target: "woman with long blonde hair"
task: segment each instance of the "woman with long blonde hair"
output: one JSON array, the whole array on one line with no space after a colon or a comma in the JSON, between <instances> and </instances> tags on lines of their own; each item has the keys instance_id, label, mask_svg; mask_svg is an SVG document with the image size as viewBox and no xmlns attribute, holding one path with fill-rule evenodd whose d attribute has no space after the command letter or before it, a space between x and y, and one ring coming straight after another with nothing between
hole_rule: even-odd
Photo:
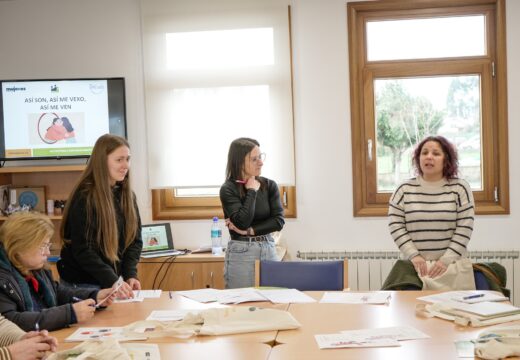
<instances>
[{"instance_id":1,"label":"woman with long blonde hair","mask_svg":"<svg viewBox=\"0 0 520 360\"><path fill-rule=\"evenodd\" d=\"M73 190L65 208L61 228L63 243L58 269L61 281L68 285L86 287L110 287L121 275L126 282L121 289L122 293L132 298L132 290L140 290L140 283L137 277L137 267L142 247L141 224L135 195L131 189L129 172L130 166L130 146L126 139L114 135L104 134L96 142L86 169Z\"/></svg>"}]
</instances>

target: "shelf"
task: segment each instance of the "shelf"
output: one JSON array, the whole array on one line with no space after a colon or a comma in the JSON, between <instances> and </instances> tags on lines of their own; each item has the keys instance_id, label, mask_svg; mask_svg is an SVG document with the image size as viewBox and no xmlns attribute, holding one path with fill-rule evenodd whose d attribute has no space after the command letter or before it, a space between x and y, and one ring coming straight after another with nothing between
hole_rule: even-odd
<instances>
[{"instance_id":1,"label":"shelf","mask_svg":"<svg viewBox=\"0 0 520 360\"><path fill-rule=\"evenodd\" d=\"M21 173L47 172L56 172L79 171L83 171L86 167L86 165L66 165L58 166L52 165L54 166L14 166L4 167L0 168L0 174Z\"/></svg>"}]
</instances>

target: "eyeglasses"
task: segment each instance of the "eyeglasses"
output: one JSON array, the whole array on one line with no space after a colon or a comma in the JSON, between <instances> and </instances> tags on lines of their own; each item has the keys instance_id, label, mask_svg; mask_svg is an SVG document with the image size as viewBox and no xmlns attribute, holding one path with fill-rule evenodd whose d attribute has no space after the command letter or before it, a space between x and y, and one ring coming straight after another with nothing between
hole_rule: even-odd
<instances>
[{"instance_id":1,"label":"eyeglasses","mask_svg":"<svg viewBox=\"0 0 520 360\"><path fill-rule=\"evenodd\" d=\"M253 163L257 163L259 160L263 162L265 161L266 155L265 153L262 153L257 156L258 157L253 157L250 159Z\"/></svg>"},{"instance_id":2,"label":"eyeglasses","mask_svg":"<svg viewBox=\"0 0 520 360\"><path fill-rule=\"evenodd\" d=\"M43 254L47 251L49 251L49 253L52 249L52 243L48 242L50 243L45 243L39 247L39 248L41 252L41 254Z\"/></svg>"}]
</instances>

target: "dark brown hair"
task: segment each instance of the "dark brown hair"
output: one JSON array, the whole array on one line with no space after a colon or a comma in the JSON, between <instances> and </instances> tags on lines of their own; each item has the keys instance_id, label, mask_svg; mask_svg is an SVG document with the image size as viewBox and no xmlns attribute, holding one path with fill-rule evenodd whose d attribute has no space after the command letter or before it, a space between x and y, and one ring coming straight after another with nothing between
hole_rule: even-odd
<instances>
[{"instance_id":1,"label":"dark brown hair","mask_svg":"<svg viewBox=\"0 0 520 360\"><path fill-rule=\"evenodd\" d=\"M452 179L457 177L458 171L458 155L454 145L450 142L443 136L435 135L437 136L429 136L423 139L416 147L414 151L413 158L413 164L415 168L417 174L422 176L423 173L420 167L420 155L424 144L430 141L434 141L438 143L441 147L444 154L443 175L446 179Z\"/></svg>"},{"instance_id":2,"label":"dark brown hair","mask_svg":"<svg viewBox=\"0 0 520 360\"><path fill-rule=\"evenodd\" d=\"M226 179L234 181L237 180L242 180L242 174L244 169L246 157L254 148L256 146L260 146L259 142L255 139L243 137L234 140L230 145L228 153L228 158L226 170ZM245 195L244 185L240 184L240 191L241 197ZM257 177L257 179L261 184L261 188L264 189L265 185L263 181Z\"/></svg>"}]
</instances>

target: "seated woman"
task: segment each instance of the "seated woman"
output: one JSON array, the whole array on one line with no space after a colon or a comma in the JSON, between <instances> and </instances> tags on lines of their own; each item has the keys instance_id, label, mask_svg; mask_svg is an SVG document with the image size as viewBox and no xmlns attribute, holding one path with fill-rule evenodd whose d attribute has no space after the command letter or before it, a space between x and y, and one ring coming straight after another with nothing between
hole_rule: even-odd
<instances>
[{"instance_id":1,"label":"seated woman","mask_svg":"<svg viewBox=\"0 0 520 360\"><path fill-rule=\"evenodd\" d=\"M48 217L42 214L25 212L11 215L0 228L0 313L26 331L45 329L50 331L55 330L88 320L94 315L96 303L109 297L103 304L110 305L115 297L111 288L101 290L85 289L75 289L63 287L53 280L51 271L44 269L50 250L51 241L54 231L54 226Z\"/></svg>"},{"instance_id":2,"label":"seated woman","mask_svg":"<svg viewBox=\"0 0 520 360\"><path fill-rule=\"evenodd\" d=\"M49 336L47 330L39 331L33 331L26 333L20 329L17 325L6 319L0 315L0 360L13 360L36 359L44 358L47 351L56 351L57 347L57 342L56 338Z\"/></svg>"},{"instance_id":3,"label":"seated woman","mask_svg":"<svg viewBox=\"0 0 520 360\"><path fill-rule=\"evenodd\" d=\"M458 170L458 156L455 148L448 140L441 136L429 136L422 140L415 149L413 155L413 164L417 173L416 177L405 181L396 189L389 202L389 229L394 242L407 262L397 262L383 285L384 290L396 289L401 286L407 289L424 287L419 277L425 280L438 278L445 273L451 263L466 256L467 247L472 234L474 218L474 203L472 191L468 183L457 176ZM432 262L429 267L427 261Z\"/></svg>"}]
</instances>

